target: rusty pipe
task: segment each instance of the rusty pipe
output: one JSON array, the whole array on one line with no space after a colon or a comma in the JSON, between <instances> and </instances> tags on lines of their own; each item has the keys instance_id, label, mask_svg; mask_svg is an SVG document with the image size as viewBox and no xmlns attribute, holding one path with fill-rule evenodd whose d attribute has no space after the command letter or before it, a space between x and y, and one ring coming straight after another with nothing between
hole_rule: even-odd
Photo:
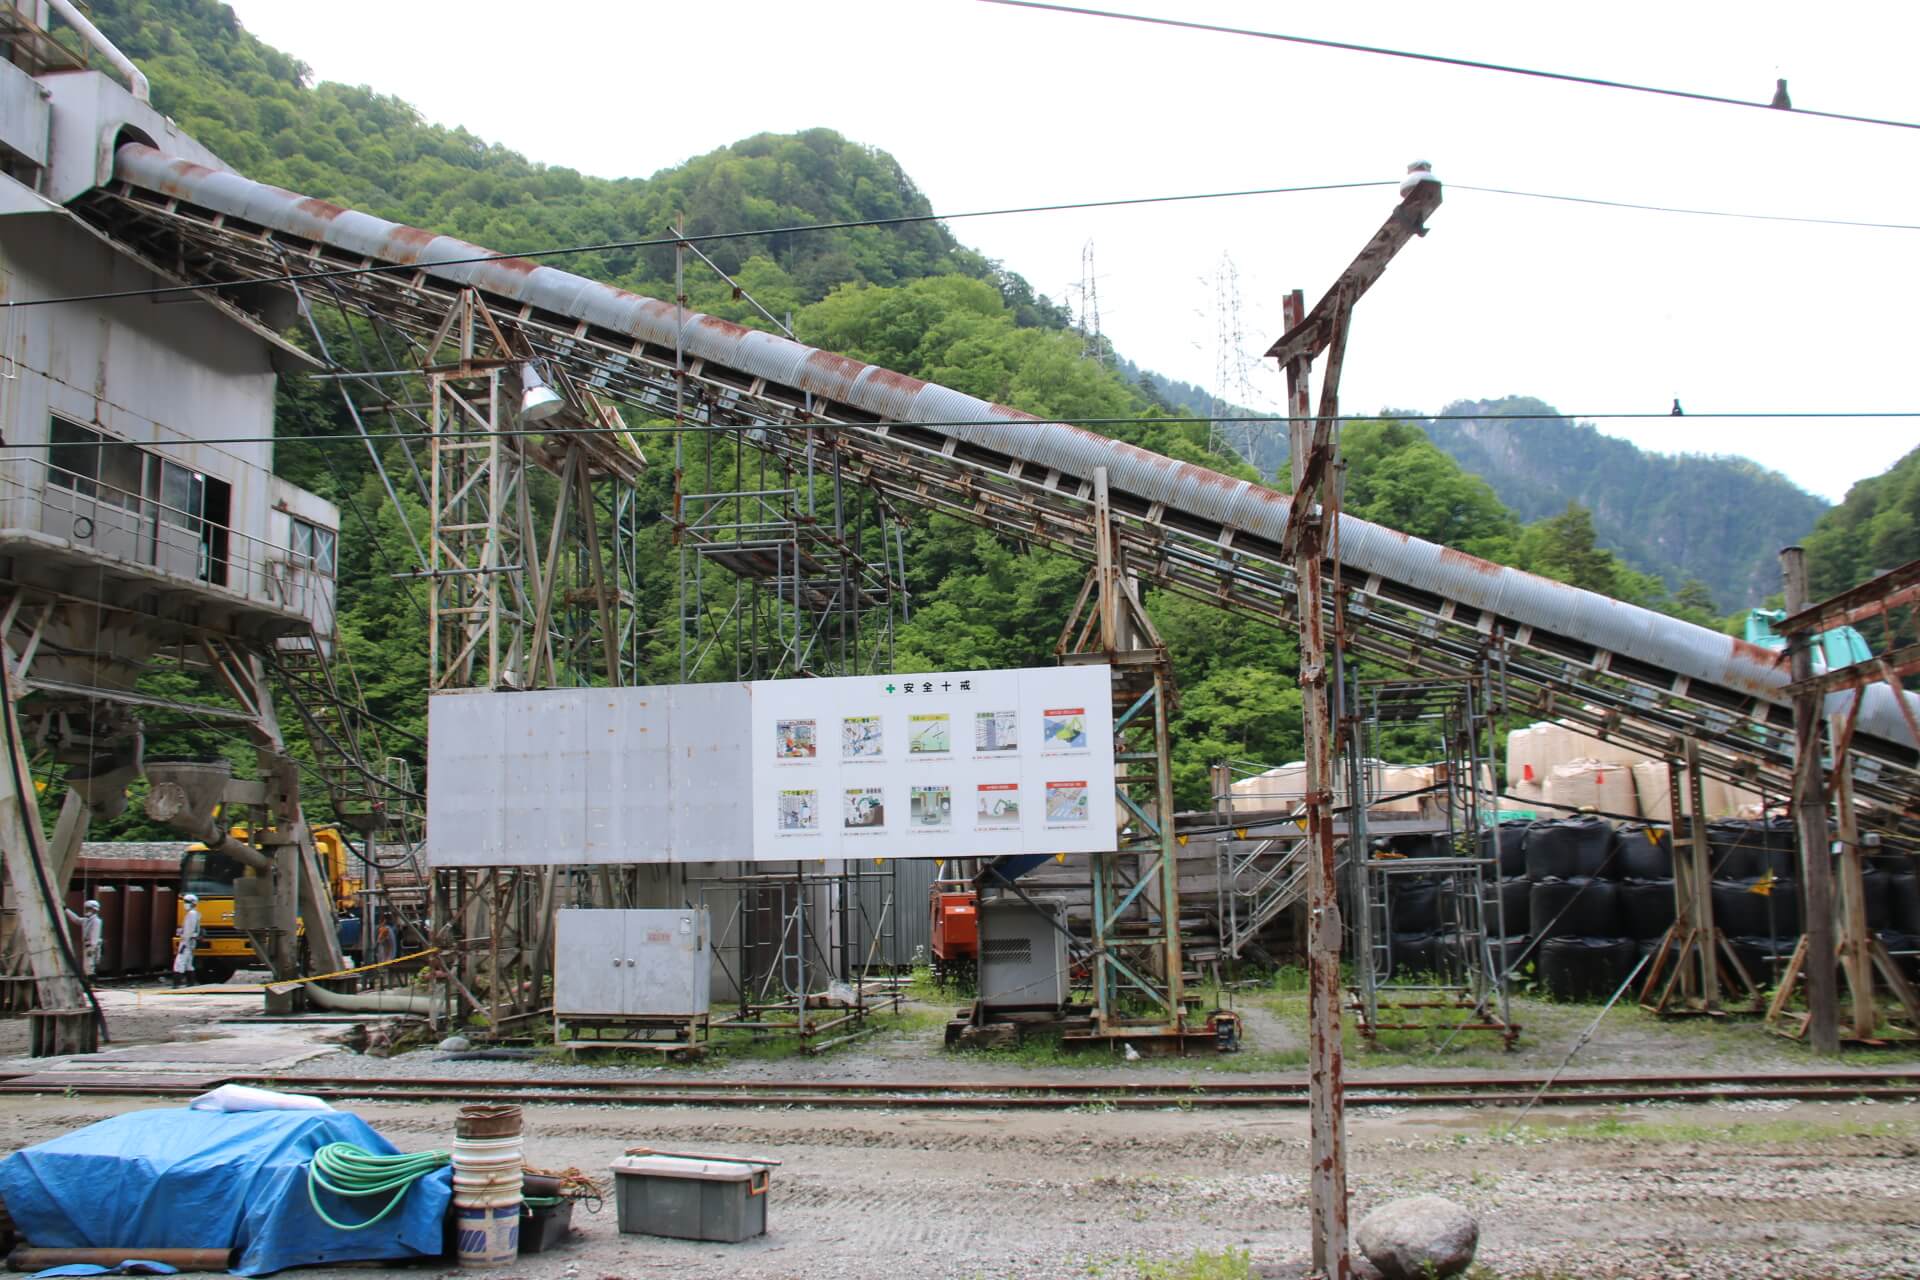
<instances>
[{"instance_id":1,"label":"rusty pipe","mask_svg":"<svg viewBox=\"0 0 1920 1280\"><path fill-rule=\"evenodd\" d=\"M185 1272L226 1272L233 1257L233 1250L222 1248L151 1248L134 1246L103 1248L55 1248L22 1246L14 1249L7 1257L7 1268L16 1271L33 1272L53 1267L77 1264L97 1265L112 1268L134 1259L165 1263Z\"/></svg>"}]
</instances>

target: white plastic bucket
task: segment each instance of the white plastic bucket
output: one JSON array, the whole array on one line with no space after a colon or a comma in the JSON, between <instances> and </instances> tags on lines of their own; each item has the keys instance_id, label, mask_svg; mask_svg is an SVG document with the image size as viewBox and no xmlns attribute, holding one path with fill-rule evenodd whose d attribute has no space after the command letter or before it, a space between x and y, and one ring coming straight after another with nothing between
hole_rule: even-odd
<instances>
[{"instance_id":1,"label":"white plastic bucket","mask_svg":"<svg viewBox=\"0 0 1920 1280\"><path fill-rule=\"evenodd\" d=\"M458 1261L463 1268L495 1268L511 1264L516 1259L522 1203L523 1152L519 1108L465 1108L457 1125L451 1160ZM496 1136L467 1136L462 1132L477 1129Z\"/></svg>"},{"instance_id":2,"label":"white plastic bucket","mask_svg":"<svg viewBox=\"0 0 1920 1280\"><path fill-rule=\"evenodd\" d=\"M491 1177L497 1174L511 1174L517 1184L524 1157L521 1138L518 1134L508 1137L486 1139L456 1138L452 1148L451 1159L457 1180L464 1173L470 1177Z\"/></svg>"},{"instance_id":3,"label":"white plastic bucket","mask_svg":"<svg viewBox=\"0 0 1920 1280\"><path fill-rule=\"evenodd\" d=\"M522 1210L521 1197L517 1188L509 1192L502 1190L469 1198L455 1192L456 1251L459 1265L464 1268L494 1268L512 1264L517 1259L519 1227Z\"/></svg>"}]
</instances>

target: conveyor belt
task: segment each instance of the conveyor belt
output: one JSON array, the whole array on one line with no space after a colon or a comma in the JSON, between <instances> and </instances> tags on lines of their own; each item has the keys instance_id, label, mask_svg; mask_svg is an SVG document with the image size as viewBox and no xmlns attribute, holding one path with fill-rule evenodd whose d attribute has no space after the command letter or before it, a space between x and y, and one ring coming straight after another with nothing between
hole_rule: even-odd
<instances>
[{"instance_id":1,"label":"conveyor belt","mask_svg":"<svg viewBox=\"0 0 1920 1280\"><path fill-rule=\"evenodd\" d=\"M1046 422L962 393L516 258L471 262L489 251L128 144L117 153L116 181L77 202L81 216L182 279L197 282L264 280L295 271L392 266L400 269L333 279L325 286L348 308L425 339L462 288L476 288L540 353L595 390L653 413L672 414L677 344L685 353L688 394L699 419L763 428L761 447L791 457L837 449L854 477L907 508L934 510L1091 560L1093 471L1106 468L1129 565L1156 585L1274 623L1291 624L1296 596L1280 541L1289 508L1286 495L1073 427ZM1791 718L1783 656L1715 631L1458 552L1366 521L1343 516L1338 541L1352 650L1408 668L1476 675L1486 654L1500 654L1515 702L1654 755L1677 753L1682 737L1698 738L1708 773L1790 794ZM1883 683L1867 688L1854 740L1856 796L1879 807L1881 821L1920 820L1920 753L1896 691ZM1843 709L1853 694L1837 693L1829 706Z\"/></svg>"}]
</instances>

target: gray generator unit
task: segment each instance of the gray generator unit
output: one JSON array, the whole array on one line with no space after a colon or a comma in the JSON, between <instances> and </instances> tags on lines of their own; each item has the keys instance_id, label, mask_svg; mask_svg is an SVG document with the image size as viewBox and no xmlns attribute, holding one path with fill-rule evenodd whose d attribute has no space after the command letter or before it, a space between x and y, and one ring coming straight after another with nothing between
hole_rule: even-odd
<instances>
[{"instance_id":1,"label":"gray generator unit","mask_svg":"<svg viewBox=\"0 0 1920 1280\"><path fill-rule=\"evenodd\" d=\"M564 909L556 912L554 1006L556 1022L561 1029L670 1028L690 1033L705 1023L709 1012L712 958L709 915L705 909Z\"/></svg>"},{"instance_id":2,"label":"gray generator unit","mask_svg":"<svg viewBox=\"0 0 1920 1280\"><path fill-rule=\"evenodd\" d=\"M983 1008L999 1011L1057 1009L1068 1000L1070 975L1063 908L1055 904L1036 904L1010 897L982 901L979 908L978 1000Z\"/></svg>"}]
</instances>

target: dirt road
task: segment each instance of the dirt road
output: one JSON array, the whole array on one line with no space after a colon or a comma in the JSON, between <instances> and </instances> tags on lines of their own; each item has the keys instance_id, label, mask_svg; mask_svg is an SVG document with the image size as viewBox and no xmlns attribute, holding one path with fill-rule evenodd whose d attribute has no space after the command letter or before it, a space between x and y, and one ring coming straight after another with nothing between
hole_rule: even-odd
<instances>
[{"instance_id":1,"label":"dirt road","mask_svg":"<svg viewBox=\"0 0 1920 1280\"><path fill-rule=\"evenodd\" d=\"M600 1174L627 1145L742 1151L778 1157L766 1238L730 1247L618 1235L611 1203L598 1216L576 1212L576 1235L566 1247L496 1274L540 1280L659 1276L745 1280L882 1276L935 1280L1011 1277L1212 1280L1305 1274L1307 1133L1299 1111L1081 1110L1062 1112L638 1109L529 1103L525 1114L530 1162ZM1920 1277L1920 1104L1796 1105L1750 1100L1717 1106L1542 1109L1517 1135L1505 1132L1512 1113L1488 1109L1356 1110L1350 1125L1353 1217L1394 1197L1434 1191L1468 1205L1482 1221L1481 1277ZM548 1061L450 1062L429 1050L381 1060L339 1052L326 1041L341 1028L262 1021L257 999L238 992L178 997L115 991L107 997L120 1048L69 1065L80 1079L102 1072L280 1071L295 1088L300 1074L579 1079L612 1074L764 1079L1217 1079L1233 1059L1097 1064L950 1057L939 1050L936 1025L888 1032L821 1058L724 1058L699 1067L580 1066ZM1628 1016L1581 1056L1583 1070L1809 1067L1808 1055L1757 1028L1658 1024ZM142 1103L82 1100L57 1093L8 1098L0 1110L0 1149L27 1145ZM1349 1057L1355 1070L1534 1069L1556 1062L1587 1013L1543 1007L1529 1011L1536 1026L1566 1023L1518 1054L1416 1062L1368 1052ZM456 1103L381 1103L353 1108L406 1151L449 1146ZM1254 1011L1252 1054L1284 1055L1294 1029L1284 1008ZM1245 1254L1209 1269L1182 1266L1197 1254ZM304 1273L320 1278L366 1276L358 1269ZM455 1275L439 1262L403 1274ZM38 1071L45 1063L18 1059L0 1068Z\"/></svg>"},{"instance_id":2,"label":"dirt road","mask_svg":"<svg viewBox=\"0 0 1920 1280\"><path fill-rule=\"evenodd\" d=\"M537 1165L599 1171L629 1143L761 1153L786 1161L774 1178L767 1237L741 1246L702 1245L617 1234L612 1204L598 1215L576 1214L577 1237L557 1253L526 1258L504 1274L546 1280L657 1275L734 1280L882 1276L944 1278L1134 1276L1143 1261L1244 1249L1256 1275L1294 1276L1305 1272L1306 1131L1299 1116L1263 1113L1093 1112L1034 1114L645 1110L529 1106L527 1157ZM1502 1113L1413 1111L1360 1117L1352 1130L1355 1214L1398 1195L1438 1192L1467 1204L1482 1221L1481 1260L1490 1276L1920 1277L1920 1105L1744 1107L1556 1112L1507 1139ZM0 1132L9 1150L138 1104L88 1104L51 1097L8 1101ZM454 1106L396 1103L355 1109L405 1150L447 1145ZM317 1278L367 1274L356 1269L305 1272Z\"/></svg>"}]
</instances>

